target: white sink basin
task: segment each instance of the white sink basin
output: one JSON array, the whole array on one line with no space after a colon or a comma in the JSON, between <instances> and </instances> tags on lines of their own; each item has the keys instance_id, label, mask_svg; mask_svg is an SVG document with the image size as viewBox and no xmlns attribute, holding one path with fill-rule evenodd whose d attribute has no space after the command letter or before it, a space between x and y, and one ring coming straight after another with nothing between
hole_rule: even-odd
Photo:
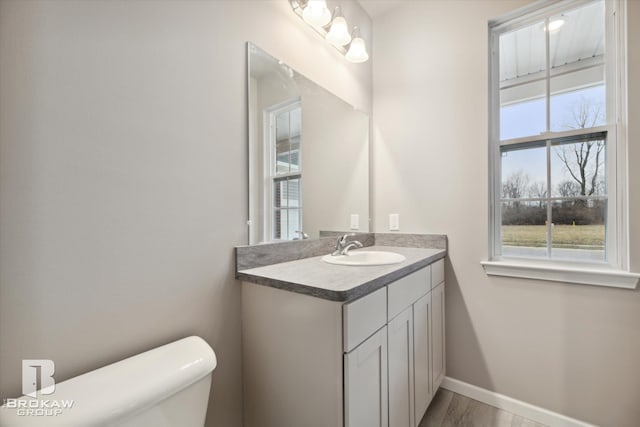
<instances>
[{"instance_id":1,"label":"white sink basin","mask_svg":"<svg viewBox=\"0 0 640 427\"><path fill-rule=\"evenodd\" d=\"M383 251L363 251L359 250L350 252L346 255L342 255L334 256L330 254L323 257L322 261L332 264L352 266L374 266L395 264L403 262L407 258L404 256L396 253Z\"/></svg>"}]
</instances>

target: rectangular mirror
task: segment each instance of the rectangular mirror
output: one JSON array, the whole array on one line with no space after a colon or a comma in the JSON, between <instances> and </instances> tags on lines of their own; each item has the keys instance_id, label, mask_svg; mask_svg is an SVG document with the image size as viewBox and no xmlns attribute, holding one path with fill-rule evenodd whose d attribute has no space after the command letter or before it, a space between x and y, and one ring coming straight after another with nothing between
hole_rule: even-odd
<instances>
[{"instance_id":1,"label":"rectangular mirror","mask_svg":"<svg viewBox=\"0 0 640 427\"><path fill-rule=\"evenodd\" d=\"M248 43L249 220L249 244L307 238L318 238L321 231L369 232L369 117L256 46Z\"/></svg>"}]
</instances>

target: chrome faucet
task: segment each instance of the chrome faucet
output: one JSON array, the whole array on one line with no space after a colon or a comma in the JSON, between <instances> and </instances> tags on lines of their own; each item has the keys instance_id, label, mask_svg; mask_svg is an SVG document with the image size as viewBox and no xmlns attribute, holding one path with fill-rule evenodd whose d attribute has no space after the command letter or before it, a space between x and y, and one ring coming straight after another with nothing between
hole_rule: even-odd
<instances>
[{"instance_id":1,"label":"chrome faucet","mask_svg":"<svg viewBox=\"0 0 640 427\"><path fill-rule=\"evenodd\" d=\"M354 247L358 248L362 248L363 244L356 240L347 243L347 238L356 235L352 233L350 234L345 234L339 237L337 240L336 246L332 256L348 255L350 249L354 248Z\"/></svg>"}]
</instances>

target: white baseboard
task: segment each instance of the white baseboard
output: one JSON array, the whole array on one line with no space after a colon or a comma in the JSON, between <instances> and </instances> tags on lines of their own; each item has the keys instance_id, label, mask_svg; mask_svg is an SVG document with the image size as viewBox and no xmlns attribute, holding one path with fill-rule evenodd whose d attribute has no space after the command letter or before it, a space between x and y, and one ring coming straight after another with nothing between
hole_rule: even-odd
<instances>
[{"instance_id":1,"label":"white baseboard","mask_svg":"<svg viewBox=\"0 0 640 427\"><path fill-rule=\"evenodd\" d=\"M593 425L528 403L466 383L449 377L445 377L442 382L441 387L448 390L506 411L540 423L552 427L596 427Z\"/></svg>"}]
</instances>

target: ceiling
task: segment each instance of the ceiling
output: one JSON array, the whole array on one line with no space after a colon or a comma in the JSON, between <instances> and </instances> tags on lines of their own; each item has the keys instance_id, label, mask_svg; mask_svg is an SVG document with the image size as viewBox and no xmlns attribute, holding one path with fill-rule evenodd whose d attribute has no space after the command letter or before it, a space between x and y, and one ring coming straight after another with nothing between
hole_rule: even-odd
<instances>
[{"instance_id":1,"label":"ceiling","mask_svg":"<svg viewBox=\"0 0 640 427\"><path fill-rule=\"evenodd\" d=\"M589 59L601 59L604 53L604 1L595 1L576 9L568 11L551 19L564 19L564 25L558 29L550 32L550 57L552 69L557 69L569 64L576 64ZM512 32L504 34L500 37L500 81L505 82L545 71L546 57L545 29L543 21ZM358 0L370 17L374 19L402 7L407 2L402 0Z\"/></svg>"},{"instance_id":2,"label":"ceiling","mask_svg":"<svg viewBox=\"0 0 640 427\"><path fill-rule=\"evenodd\" d=\"M397 8L402 5L403 1L395 0L358 0L361 5L365 10L370 17L375 18L383 15Z\"/></svg>"},{"instance_id":3,"label":"ceiling","mask_svg":"<svg viewBox=\"0 0 640 427\"><path fill-rule=\"evenodd\" d=\"M554 69L594 58L601 57L604 53L604 2L598 1L551 18L550 22L561 18L565 23L559 29L550 31L550 56L551 68ZM543 21L500 36L500 81L504 81L519 78L545 70L546 58L545 26Z\"/></svg>"}]
</instances>

